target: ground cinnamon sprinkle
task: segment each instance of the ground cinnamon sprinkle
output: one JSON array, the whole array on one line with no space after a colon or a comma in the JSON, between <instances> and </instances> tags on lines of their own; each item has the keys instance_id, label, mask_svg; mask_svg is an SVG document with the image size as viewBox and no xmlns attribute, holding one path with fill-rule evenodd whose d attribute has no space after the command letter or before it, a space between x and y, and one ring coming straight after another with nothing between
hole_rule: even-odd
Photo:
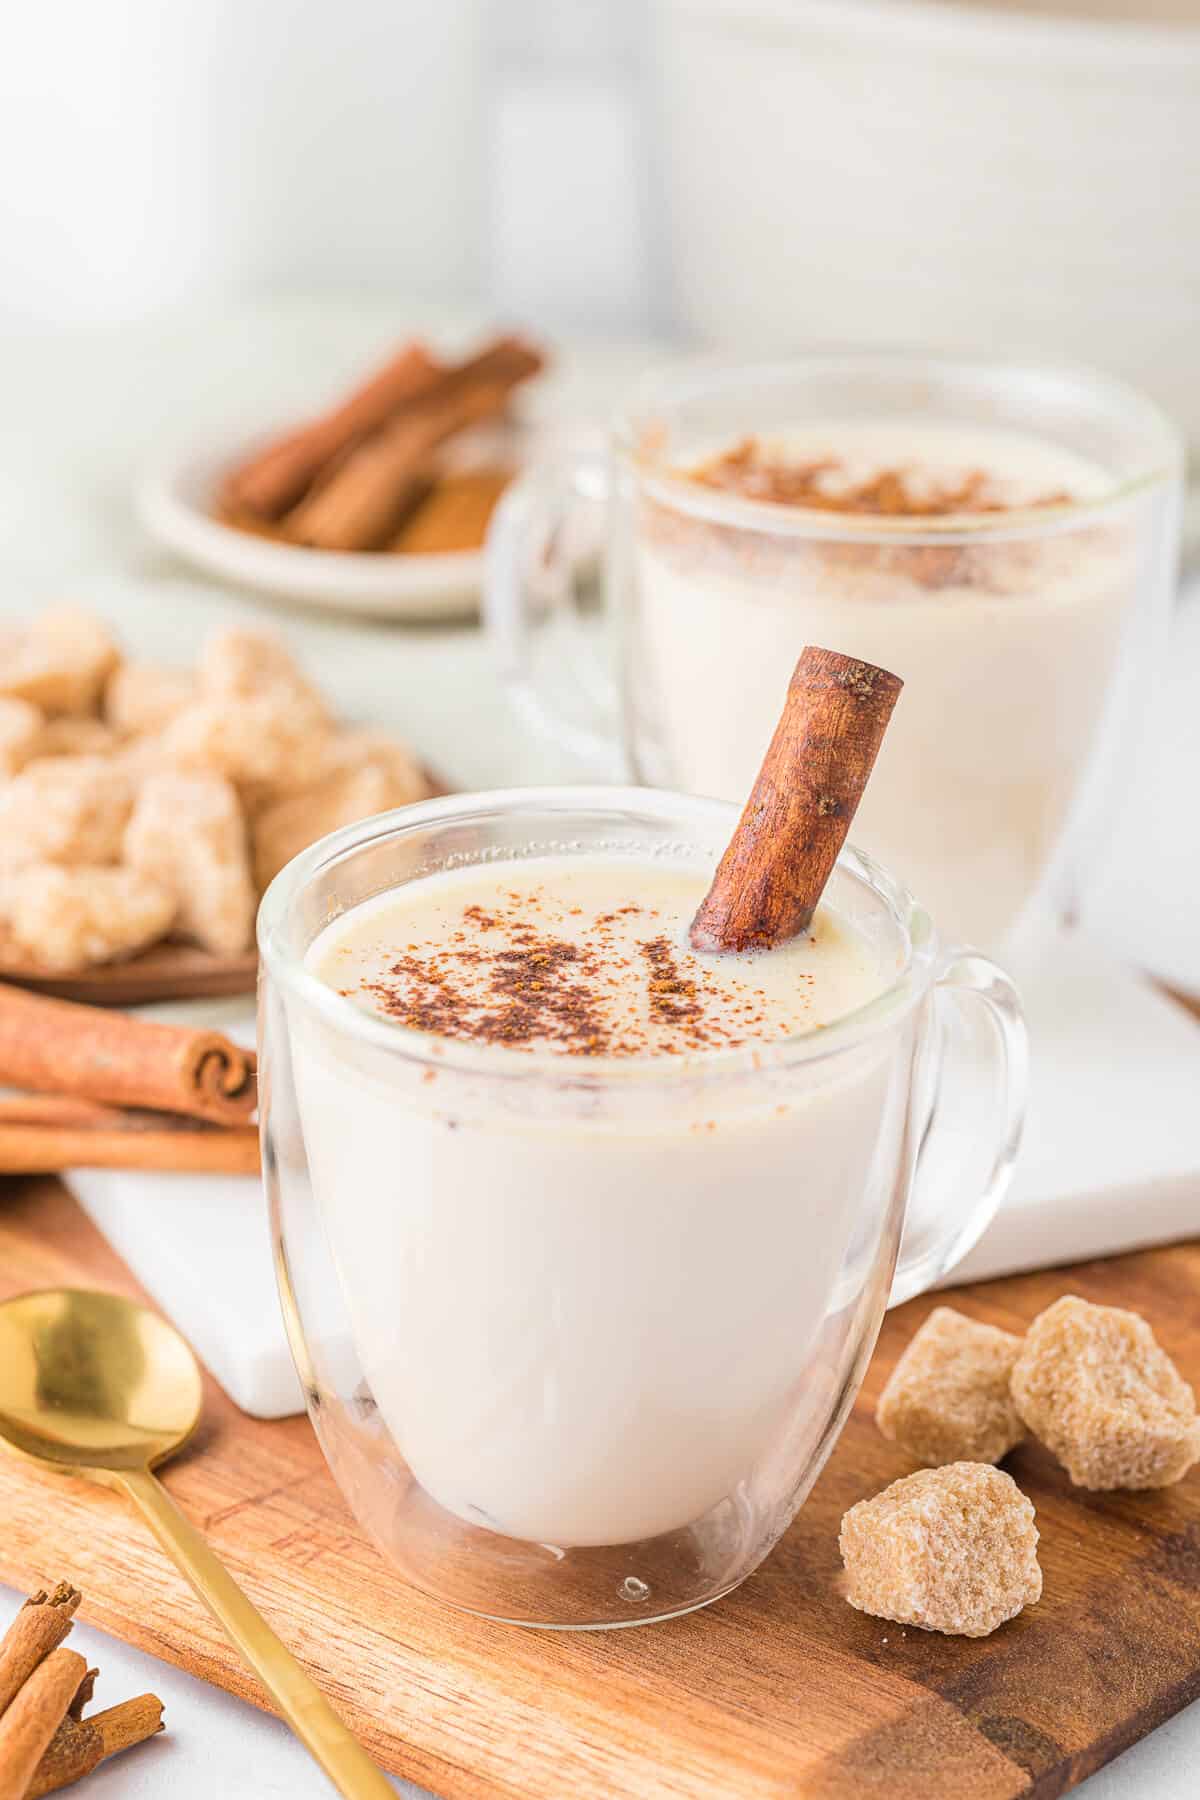
<instances>
[{"instance_id":1,"label":"ground cinnamon sprinkle","mask_svg":"<svg viewBox=\"0 0 1200 1800\"><path fill-rule=\"evenodd\" d=\"M751 435L726 452L688 472L701 485L772 503L858 516L922 518L1009 511L1013 506L997 492L988 473L973 469L953 483L917 482L911 470L902 467L886 468L856 482L845 479L845 465L839 458L828 456L802 461L786 458L767 449L758 438ZM1061 488L1022 502L1021 506L1045 507L1069 503L1073 496Z\"/></svg>"},{"instance_id":2,"label":"ground cinnamon sprinkle","mask_svg":"<svg viewBox=\"0 0 1200 1800\"><path fill-rule=\"evenodd\" d=\"M762 992L748 988L738 1002L714 990L705 1005L704 972L686 973L680 961L688 953L659 931L644 938L618 935L614 925L646 910L634 903L594 916L581 942L562 939L529 919L537 907L535 895L517 893L487 910L475 903L462 909L461 926L433 941L409 945L380 975L342 993L369 997L374 1010L402 1025L455 1040L520 1048L548 1048L575 1057L681 1054L702 1049L737 1047L753 1036L765 1017Z\"/></svg>"},{"instance_id":3,"label":"ground cinnamon sprinkle","mask_svg":"<svg viewBox=\"0 0 1200 1800\"><path fill-rule=\"evenodd\" d=\"M852 597L888 600L916 588L933 593L956 588L989 595L1024 593L1046 578L1047 564L1120 549L1099 526L1084 523L1053 541L1038 538L992 541L956 529L960 517L1001 519L1015 508L1049 509L1078 499L1064 489L1013 501L982 468L938 482L916 470L896 466L856 479L845 461L829 456L799 458L750 436L711 460L675 471L684 479L705 488L828 517L827 529L816 523L805 536L784 535L691 515L646 495L639 503L638 534L657 551L691 566L727 566L763 585L817 577ZM857 520L863 536L823 536L840 519ZM888 526L908 520L915 529L888 537Z\"/></svg>"},{"instance_id":4,"label":"ground cinnamon sprinkle","mask_svg":"<svg viewBox=\"0 0 1200 1800\"><path fill-rule=\"evenodd\" d=\"M700 1020L702 1013L695 981L681 976L672 946L664 935L640 944L640 950L650 969L649 1004L651 1017L662 1023L678 1023Z\"/></svg>"}]
</instances>

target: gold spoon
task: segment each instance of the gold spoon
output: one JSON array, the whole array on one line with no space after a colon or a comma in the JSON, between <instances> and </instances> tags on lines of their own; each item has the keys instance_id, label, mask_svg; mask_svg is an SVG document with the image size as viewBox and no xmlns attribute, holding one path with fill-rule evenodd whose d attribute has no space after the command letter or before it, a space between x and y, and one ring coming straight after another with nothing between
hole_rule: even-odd
<instances>
[{"instance_id":1,"label":"gold spoon","mask_svg":"<svg viewBox=\"0 0 1200 1800\"><path fill-rule=\"evenodd\" d=\"M59 1289L29 1293L0 1304L0 1441L21 1454L125 1492L142 1513L153 1533L260 1679L280 1712L346 1800L395 1800L395 1790L151 1472L185 1443L199 1422L203 1394L199 1367L188 1345L163 1318L120 1296L83 1290Z\"/></svg>"}]
</instances>

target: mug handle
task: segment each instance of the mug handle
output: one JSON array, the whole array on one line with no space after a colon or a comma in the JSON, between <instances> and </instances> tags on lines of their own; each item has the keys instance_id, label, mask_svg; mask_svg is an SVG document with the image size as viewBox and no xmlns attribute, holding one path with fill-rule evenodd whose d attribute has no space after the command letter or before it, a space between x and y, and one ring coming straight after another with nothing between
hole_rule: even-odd
<instances>
[{"instance_id":1,"label":"mug handle","mask_svg":"<svg viewBox=\"0 0 1200 1800\"><path fill-rule=\"evenodd\" d=\"M578 573L590 558L580 532L586 508L608 500L611 480L609 453L597 447L580 447L528 471L509 486L497 506L488 535L484 623L501 679L518 712L536 731L557 741L603 776L623 776L618 684L598 651L595 627L598 609L586 601Z\"/></svg>"},{"instance_id":2,"label":"mug handle","mask_svg":"<svg viewBox=\"0 0 1200 1800\"><path fill-rule=\"evenodd\" d=\"M1024 1121L1028 1071L1028 1040L1018 993L1012 981L995 963L969 947L958 947L943 953L919 1058L917 1117L920 1125L910 1200L888 1305L896 1305L931 1287L966 1255L989 1225L1010 1183Z\"/></svg>"}]
</instances>

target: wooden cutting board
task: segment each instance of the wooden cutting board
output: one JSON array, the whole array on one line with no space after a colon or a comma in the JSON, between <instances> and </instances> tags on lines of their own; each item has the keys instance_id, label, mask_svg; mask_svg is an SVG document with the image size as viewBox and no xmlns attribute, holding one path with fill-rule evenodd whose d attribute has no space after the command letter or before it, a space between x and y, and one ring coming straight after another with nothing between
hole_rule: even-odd
<instances>
[{"instance_id":1,"label":"wooden cutting board","mask_svg":"<svg viewBox=\"0 0 1200 1800\"><path fill-rule=\"evenodd\" d=\"M448 1797L800 1796L804 1800L991 1800L1060 1794L1200 1694L1200 1468L1174 1488L1151 1494L1079 1493L1038 1445L1021 1447L1006 1465L1037 1505L1046 1592L1041 1603L988 1640L951 1640L855 1614L838 1595L837 1527L845 1508L911 1468L872 1424L873 1403L894 1359L934 1300L922 1299L890 1316L857 1408L808 1505L771 1559L739 1590L709 1610L644 1630L556 1635L493 1625L454 1614L407 1587L360 1534L326 1471L306 1420L252 1421L211 1384L206 1423L192 1450L166 1470L166 1483L384 1764ZM68 1575L85 1589L83 1618L260 1704L261 1696L205 1613L117 1496L4 1457L0 1459L0 1576L25 1589ZM963 1310L1016 1331L1065 1290L1143 1310L1188 1375L1200 1378L1200 1245L1186 1245L961 1289ZM136 1292L128 1273L56 1182L0 1185L0 1292L74 1282Z\"/></svg>"}]
</instances>

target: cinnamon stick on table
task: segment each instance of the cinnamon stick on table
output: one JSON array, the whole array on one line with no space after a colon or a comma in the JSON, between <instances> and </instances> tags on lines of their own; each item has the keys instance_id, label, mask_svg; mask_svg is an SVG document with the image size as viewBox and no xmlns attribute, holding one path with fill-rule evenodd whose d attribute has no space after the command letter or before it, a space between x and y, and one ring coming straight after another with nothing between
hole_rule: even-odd
<instances>
[{"instance_id":1,"label":"cinnamon stick on table","mask_svg":"<svg viewBox=\"0 0 1200 1800\"><path fill-rule=\"evenodd\" d=\"M71 1630L75 1613L82 1599L81 1592L68 1583L60 1581L50 1593L40 1590L25 1600L0 1644L0 1716L4 1712L23 1684L49 1653L62 1643Z\"/></svg>"},{"instance_id":2,"label":"cinnamon stick on table","mask_svg":"<svg viewBox=\"0 0 1200 1800\"><path fill-rule=\"evenodd\" d=\"M0 1099L0 1174L51 1174L75 1168L111 1168L211 1174L258 1174L261 1165L258 1130L251 1124L214 1125L169 1114L111 1107L66 1098L32 1096Z\"/></svg>"},{"instance_id":3,"label":"cinnamon stick on table","mask_svg":"<svg viewBox=\"0 0 1200 1800\"><path fill-rule=\"evenodd\" d=\"M37 1800L82 1778L107 1758L133 1746L164 1730L162 1702L147 1692L82 1720L72 1708L58 1727L35 1770L24 1800Z\"/></svg>"},{"instance_id":4,"label":"cinnamon stick on table","mask_svg":"<svg viewBox=\"0 0 1200 1800\"><path fill-rule=\"evenodd\" d=\"M836 652L810 647L804 649L791 679L784 710L741 818L690 930L691 947L702 952L770 949L806 932L838 856L870 774L903 682L890 672Z\"/></svg>"},{"instance_id":5,"label":"cinnamon stick on table","mask_svg":"<svg viewBox=\"0 0 1200 1800\"><path fill-rule=\"evenodd\" d=\"M0 1717L0 1800L24 1800L34 1773L88 1672L85 1658L69 1649L59 1648L52 1650L24 1682Z\"/></svg>"},{"instance_id":6,"label":"cinnamon stick on table","mask_svg":"<svg viewBox=\"0 0 1200 1800\"><path fill-rule=\"evenodd\" d=\"M83 1658L58 1648L71 1629L82 1595L71 1584L60 1581L49 1595L42 1589L24 1602L0 1644L0 1800L36 1800L81 1778L107 1758L163 1730L161 1701L146 1693L83 1720L83 1709L91 1701L97 1670L88 1670Z\"/></svg>"},{"instance_id":7,"label":"cinnamon stick on table","mask_svg":"<svg viewBox=\"0 0 1200 1800\"><path fill-rule=\"evenodd\" d=\"M222 496L227 507L245 510L264 520L278 519L298 503L327 464L358 440L387 421L399 409L433 388L442 375L442 367L419 341L403 345L386 364L331 411L273 441L228 475Z\"/></svg>"},{"instance_id":8,"label":"cinnamon stick on table","mask_svg":"<svg viewBox=\"0 0 1200 1800\"><path fill-rule=\"evenodd\" d=\"M0 1085L129 1107L141 1107L227 1125L247 1124L257 1104L256 1056L221 1034L143 1020L118 1012L37 995L0 983Z\"/></svg>"}]
</instances>

